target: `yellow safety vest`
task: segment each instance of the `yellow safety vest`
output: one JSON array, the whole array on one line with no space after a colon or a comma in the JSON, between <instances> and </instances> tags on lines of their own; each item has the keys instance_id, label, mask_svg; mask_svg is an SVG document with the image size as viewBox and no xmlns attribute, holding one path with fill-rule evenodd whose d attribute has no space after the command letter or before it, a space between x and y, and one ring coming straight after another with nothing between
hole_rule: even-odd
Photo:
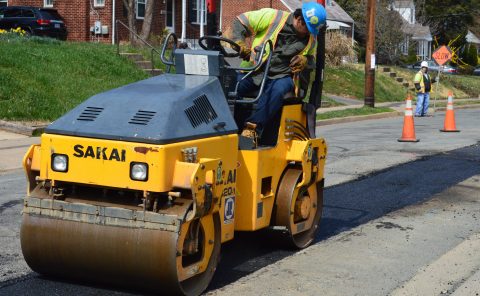
<instances>
[{"instance_id":1,"label":"yellow safety vest","mask_svg":"<svg viewBox=\"0 0 480 296\"><path fill-rule=\"evenodd\" d=\"M250 61L244 61L241 63L241 67L252 67L255 63L255 47L259 46L263 46L266 40L271 39L274 47L275 47L277 38L279 33L285 24L290 13L284 11L268 8L264 8L259 10L246 12L237 16L238 20L246 27L253 37L251 49L251 56ZM314 36L310 34L309 41L301 54L305 56L307 55L311 55L315 58L317 44ZM295 75L294 80L297 94L299 84L298 75ZM268 46L262 61L265 61L270 51Z\"/></svg>"},{"instance_id":2,"label":"yellow safety vest","mask_svg":"<svg viewBox=\"0 0 480 296\"><path fill-rule=\"evenodd\" d=\"M421 93L425 93L425 89L424 76L423 72L421 70L415 75L414 79L414 83L419 83L421 88L419 92ZM433 92L433 87L430 78L430 82L431 86L430 92ZM427 73L426 75L428 75Z\"/></svg>"}]
</instances>

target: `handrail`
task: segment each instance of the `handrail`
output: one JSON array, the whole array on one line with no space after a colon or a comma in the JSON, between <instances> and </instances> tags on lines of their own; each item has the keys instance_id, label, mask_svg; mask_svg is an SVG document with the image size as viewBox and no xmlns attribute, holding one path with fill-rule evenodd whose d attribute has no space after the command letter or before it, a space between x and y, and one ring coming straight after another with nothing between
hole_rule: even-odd
<instances>
[{"instance_id":1,"label":"handrail","mask_svg":"<svg viewBox=\"0 0 480 296\"><path fill-rule=\"evenodd\" d=\"M241 81L245 79L257 70L264 65L263 56L266 46L268 45L270 46L270 50L268 54L264 71L259 91L255 99L251 100L247 100L243 99L239 100L235 99L228 102L253 104L257 102L260 98L263 93L264 88L265 84L268 74L270 68L271 58L273 54L273 43L269 38L264 44L261 49L260 53L257 57L258 60L256 65L252 67L248 68L226 67L227 68L236 70L251 71L244 76L243 76L241 80L237 82L234 94L229 94L229 96L232 95L236 97L238 94L238 88Z\"/></svg>"},{"instance_id":2,"label":"handrail","mask_svg":"<svg viewBox=\"0 0 480 296\"><path fill-rule=\"evenodd\" d=\"M174 57L173 56L176 49L176 46L178 42L178 39L175 33L171 32L173 33L169 33L165 39L164 46L163 44L162 50L160 56L161 61L167 66L167 73L170 73L171 66L175 66L174 60L173 59ZM170 38L173 38L173 47L172 56L170 60L171 61L166 60L165 55L166 49Z\"/></svg>"},{"instance_id":3,"label":"handrail","mask_svg":"<svg viewBox=\"0 0 480 296\"><path fill-rule=\"evenodd\" d=\"M117 45L117 55L120 55L120 46L118 30L118 24L122 25L125 28L137 38L150 48L151 52L151 72L153 76L155 70L154 61L154 52L158 54L158 56L162 54L152 45L142 38L133 30L127 25L120 20L116 19L115 34L115 42Z\"/></svg>"}]
</instances>

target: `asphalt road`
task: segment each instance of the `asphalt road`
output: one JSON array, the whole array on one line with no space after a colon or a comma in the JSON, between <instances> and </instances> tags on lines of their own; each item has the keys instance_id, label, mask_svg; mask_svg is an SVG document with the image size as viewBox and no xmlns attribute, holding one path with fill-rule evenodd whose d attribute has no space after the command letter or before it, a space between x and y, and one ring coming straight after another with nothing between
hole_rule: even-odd
<instances>
[{"instance_id":1,"label":"asphalt road","mask_svg":"<svg viewBox=\"0 0 480 296\"><path fill-rule=\"evenodd\" d=\"M315 245L305 251L296 253L281 247L281 234L270 231L251 233L237 233L235 240L222 246L222 259L207 294L216 295L278 295L317 295L318 287L325 287L324 295L385 295L418 276L418 271L443 255L480 231L476 214L480 209L475 200L480 200L480 196L465 189L478 185L480 172L480 134L478 110L460 110L457 114L457 125L463 132L455 134L442 134L438 132L442 122L441 115L417 120L417 136L422 140L415 144L396 143L401 131L401 119L397 118L320 127L318 132L329 142L329 156L327 160L327 187L325 191L324 212L321 228ZM31 272L23 261L19 247L18 235L22 197L25 191L25 183L22 171L9 171L0 175L0 295L131 295L135 292L48 279ZM378 263L359 261L360 257L368 258L363 252L374 252L376 245L386 249L405 245L404 239L412 243L406 256L399 256L394 252L381 258ZM454 222L442 232L436 231L440 217ZM397 230L402 235L387 236ZM455 282L459 288L467 281L463 281ZM362 254L353 258L346 255L355 253ZM316 262L325 256L329 256L328 260ZM284 290L271 290L273 285ZM393 242L399 237L403 238L401 242ZM389 276L377 279L388 272ZM455 191L457 185L464 189ZM295 279L295 284L287 279Z\"/></svg>"}]
</instances>

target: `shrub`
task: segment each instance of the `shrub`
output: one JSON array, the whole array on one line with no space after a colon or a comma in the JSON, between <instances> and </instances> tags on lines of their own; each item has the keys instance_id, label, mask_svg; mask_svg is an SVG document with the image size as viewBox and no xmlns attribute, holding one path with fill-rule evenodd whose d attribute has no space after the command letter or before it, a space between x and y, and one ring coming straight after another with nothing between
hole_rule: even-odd
<instances>
[{"instance_id":1,"label":"shrub","mask_svg":"<svg viewBox=\"0 0 480 296\"><path fill-rule=\"evenodd\" d=\"M475 46L471 44L469 47L468 55L469 57L469 64L474 67L476 67L478 65L478 61L477 50L476 46Z\"/></svg>"},{"instance_id":2,"label":"shrub","mask_svg":"<svg viewBox=\"0 0 480 296\"><path fill-rule=\"evenodd\" d=\"M0 30L0 40L12 40L22 38L26 35L26 31L21 29L19 26L18 28L14 29L10 29L9 31L1 29Z\"/></svg>"},{"instance_id":3,"label":"shrub","mask_svg":"<svg viewBox=\"0 0 480 296\"><path fill-rule=\"evenodd\" d=\"M339 66L342 62L347 61L351 62L355 61L356 57L353 45L351 39L342 34L338 32L327 32L326 36L325 47L325 61L327 65L334 66Z\"/></svg>"},{"instance_id":4,"label":"shrub","mask_svg":"<svg viewBox=\"0 0 480 296\"><path fill-rule=\"evenodd\" d=\"M473 73L474 67L470 65L464 65L458 68L459 74L466 75L471 75Z\"/></svg>"}]
</instances>

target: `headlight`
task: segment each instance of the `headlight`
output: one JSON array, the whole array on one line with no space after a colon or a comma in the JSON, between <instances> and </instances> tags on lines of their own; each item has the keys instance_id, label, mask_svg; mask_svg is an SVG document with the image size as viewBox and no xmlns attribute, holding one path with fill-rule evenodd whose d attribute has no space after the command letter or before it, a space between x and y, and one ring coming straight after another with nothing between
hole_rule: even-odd
<instances>
[{"instance_id":1,"label":"headlight","mask_svg":"<svg viewBox=\"0 0 480 296\"><path fill-rule=\"evenodd\" d=\"M144 181L148 180L148 165L145 163L132 162L130 166L130 178L133 180Z\"/></svg>"},{"instance_id":2,"label":"headlight","mask_svg":"<svg viewBox=\"0 0 480 296\"><path fill-rule=\"evenodd\" d=\"M67 172L68 170L68 156L63 154L53 154L52 157L52 162L51 164L52 170L59 172Z\"/></svg>"}]
</instances>

